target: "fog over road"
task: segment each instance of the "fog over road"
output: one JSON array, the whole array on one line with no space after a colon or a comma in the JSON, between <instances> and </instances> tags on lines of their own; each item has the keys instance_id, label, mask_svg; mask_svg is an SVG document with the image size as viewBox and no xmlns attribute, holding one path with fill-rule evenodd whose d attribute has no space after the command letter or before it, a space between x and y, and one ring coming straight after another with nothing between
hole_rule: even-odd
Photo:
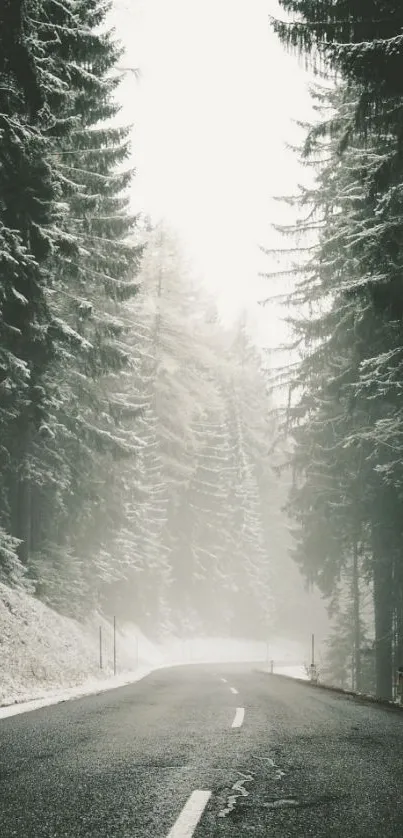
<instances>
[{"instance_id":1,"label":"fog over road","mask_svg":"<svg viewBox=\"0 0 403 838\"><path fill-rule=\"evenodd\" d=\"M280 838L318 836L390 838L403 835L403 713L373 705L368 705L262 672L258 664L216 664L183 666L157 671L134 685L0 720L0 838L191 838L233 838L245 835Z\"/></svg>"}]
</instances>

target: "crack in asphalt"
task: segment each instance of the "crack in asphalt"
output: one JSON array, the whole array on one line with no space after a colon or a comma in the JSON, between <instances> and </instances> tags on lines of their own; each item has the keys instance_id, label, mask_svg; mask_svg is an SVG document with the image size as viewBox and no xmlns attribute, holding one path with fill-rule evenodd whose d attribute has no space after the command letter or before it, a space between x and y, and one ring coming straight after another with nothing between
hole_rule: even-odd
<instances>
[{"instance_id":1,"label":"crack in asphalt","mask_svg":"<svg viewBox=\"0 0 403 838\"><path fill-rule=\"evenodd\" d=\"M264 808L275 809L290 807L296 807L300 805L296 799L290 798L283 799L278 799L268 802L263 803L262 805Z\"/></svg>"},{"instance_id":2,"label":"crack in asphalt","mask_svg":"<svg viewBox=\"0 0 403 838\"><path fill-rule=\"evenodd\" d=\"M270 768L274 768L274 780L278 781L282 779L282 778L286 776L286 772L279 767L272 758L266 757L254 756L253 758L263 762L267 762Z\"/></svg>"},{"instance_id":3,"label":"crack in asphalt","mask_svg":"<svg viewBox=\"0 0 403 838\"><path fill-rule=\"evenodd\" d=\"M244 783L254 781L253 771L249 774L243 774L242 772L238 772L242 778L235 782L231 788L236 793L228 795L227 802L227 806L218 813L218 817L224 817L234 810L237 800L241 797L246 797L250 794L244 787Z\"/></svg>"},{"instance_id":4,"label":"crack in asphalt","mask_svg":"<svg viewBox=\"0 0 403 838\"><path fill-rule=\"evenodd\" d=\"M261 808L268 809L280 809L289 807L303 809L308 809L338 802L343 799L344 795L324 795L308 800L300 800L293 798L278 798L255 805L257 809Z\"/></svg>"}]
</instances>

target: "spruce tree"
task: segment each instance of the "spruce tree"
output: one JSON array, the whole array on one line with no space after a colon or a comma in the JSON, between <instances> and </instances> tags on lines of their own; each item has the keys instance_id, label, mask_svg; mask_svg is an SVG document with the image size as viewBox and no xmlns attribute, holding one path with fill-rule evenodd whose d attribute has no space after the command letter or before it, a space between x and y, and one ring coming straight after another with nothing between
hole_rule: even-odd
<instances>
[{"instance_id":1,"label":"spruce tree","mask_svg":"<svg viewBox=\"0 0 403 838\"><path fill-rule=\"evenodd\" d=\"M343 85L337 91L319 95L332 109L332 117L309 131L304 156L313 160L318 172L316 187L303 193L301 200L307 211L307 221L299 223L295 232L310 231L314 219L319 240L311 258L301 269L301 279L296 288L295 301L312 315L298 314L292 322L303 354L292 387L300 395L287 418L296 443L292 459L295 478L290 504L298 523L296 556L309 580L316 583L330 596L347 560L359 542L363 546L374 583L376 638L377 688L379 693L390 697L392 686L392 626L394 610L398 608L392 579L399 579L400 507L400 467L393 453L399 439L400 398L399 393L400 335L390 283L394 269L389 244L401 219L399 210L393 220L385 209L384 195L373 191L374 174L382 160L389 160L394 141L376 137L357 138L344 147L345 131L354 119L356 98Z\"/></svg>"},{"instance_id":2,"label":"spruce tree","mask_svg":"<svg viewBox=\"0 0 403 838\"><path fill-rule=\"evenodd\" d=\"M1 47L0 67L1 173L0 236L1 240L2 284L0 295L0 385L3 391L0 422L3 454L2 483L2 519L18 542L22 563L27 564L32 538L32 487L35 479L32 458L32 447L47 419L50 407L49 395L44 384L44 376L56 354L49 297L52 281L49 266L50 255L63 245L63 236L59 234L58 226L64 213L58 202L58 178L48 158L50 143L48 132L50 121L50 101L57 88L60 101L68 96L65 90L60 91L58 80L41 61L46 44L38 27L37 17L43 13L42 4L31 0L24 2L5 2L0 13Z\"/></svg>"}]
</instances>

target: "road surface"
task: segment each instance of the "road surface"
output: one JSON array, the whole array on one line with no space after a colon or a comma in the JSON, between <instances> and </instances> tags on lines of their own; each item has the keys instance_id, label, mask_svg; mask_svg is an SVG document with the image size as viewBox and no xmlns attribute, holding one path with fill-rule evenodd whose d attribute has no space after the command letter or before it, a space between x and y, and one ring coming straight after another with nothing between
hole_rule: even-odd
<instances>
[{"instance_id":1,"label":"road surface","mask_svg":"<svg viewBox=\"0 0 403 838\"><path fill-rule=\"evenodd\" d=\"M258 671L258 665L217 664L180 667L157 671L134 685L0 720L0 838L211 838L332 836L378 838L403 836L403 713L356 701Z\"/></svg>"}]
</instances>

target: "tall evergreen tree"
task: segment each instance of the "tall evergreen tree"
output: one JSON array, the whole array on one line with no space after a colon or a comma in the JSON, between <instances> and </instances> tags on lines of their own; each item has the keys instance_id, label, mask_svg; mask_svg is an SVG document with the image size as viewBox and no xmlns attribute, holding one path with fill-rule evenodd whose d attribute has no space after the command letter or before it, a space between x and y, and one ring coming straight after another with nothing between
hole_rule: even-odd
<instances>
[{"instance_id":1,"label":"tall evergreen tree","mask_svg":"<svg viewBox=\"0 0 403 838\"><path fill-rule=\"evenodd\" d=\"M114 459L132 455L137 450L136 435L127 420L135 417L137 410L115 382L120 373L130 366L130 352L124 337L131 324L123 303L137 292L135 278L140 252L130 239L136 221L129 212L128 188L133 172L121 168L129 153L129 129L120 127L116 122L119 109L114 95L121 78L115 67L123 53L107 23L109 4L93 0L74 3L75 30L59 27L58 58L66 76L61 80L69 85L70 95L67 105L55 101L53 108L62 121L70 125L70 131L53 136L51 159L59 175L61 199L68 207L63 230L71 246L55 256L52 267L59 280L52 299L54 326L63 343L53 374L53 382L57 381L57 408L53 415L53 469L60 470L60 447L64 454L65 490L54 526L43 533L50 550L62 541L78 556L86 555L86 590L93 574L100 570L98 556L108 554L105 537L111 545L113 539L112 504L105 508L99 497L100 477ZM52 488L52 481L41 489L42 502L47 488Z\"/></svg>"},{"instance_id":2,"label":"tall evergreen tree","mask_svg":"<svg viewBox=\"0 0 403 838\"><path fill-rule=\"evenodd\" d=\"M396 606L393 581L399 574L398 547L400 540L399 497L390 487L399 483L399 470L386 441L386 428L396 426L399 398L395 385L397 369L392 372L390 358L398 356L400 340L398 326L390 309L380 310L379 293L391 267L385 254L384 243L395 221L387 219L380 223L383 196L372 192L373 173L383 155L386 159L391 150L376 137L363 141L358 138L340 153L340 145L355 108L354 98L343 88L325 95L325 102L333 108L331 137L325 140L329 125L322 123L309 132L304 155L313 158L318 169L317 185L303 194L302 202L307 208L306 231L311 231L313 217L320 240L311 260L304 266L296 295L297 306L303 305L310 315L300 314L294 320L294 328L304 350L293 386L300 395L289 417L296 445L293 457L293 467L296 478L290 504L299 526L297 557L310 581L316 581L329 596L345 564L359 544L367 554L367 565L374 581L377 674L378 692L390 696L392 687L392 620ZM305 224L298 224L299 235Z\"/></svg>"},{"instance_id":3,"label":"tall evergreen tree","mask_svg":"<svg viewBox=\"0 0 403 838\"><path fill-rule=\"evenodd\" d=\"M60 232L60 223L65 213L58 201L58 178L48 159L49 149L50 101L56 90L63 103L69 94L60 88L58 79L42 61L47 40L38 29L37 19L44 11L40 2L28 2L4 3L0 13L1 44L0 55L1 182L0 228L2 271L2 282L0 294L0 385L2 389L1 428L3 458L2 479L2 520L20 543L19 551L21 560L27 563L31 537L32 463L32 446L49 412L49 402L42 378L56 354L49 297L52 280L48 267L51 254L65 245L65 237Z\"/></svg>"},{"instance_id":4,"label":"tall evergreen tree","mask_svg":"<svg viewBox=\"0 0 403 838\"><path fill-rule=\"evenodd\" d=\"M136 436L127 420L137 414L116 378L131 363L124 337L129 325L123 302L135 293L139 249L129 240L135 221L129 211L127 188L132 174L122 168L128 153L128 129L115 125L118 111L114 96L120 77L115 68L122 52L106 22L110 4L95 0L67 0L62 4L53 0L4 3L0 14L2 50L0 59L1 179L0 233L4 266L0 298L0 412L1 440L0 521L12 534L21 559L35 579L38 593L54 603L56 589L52 579L60 580L58 601L68 598L69 584L84 598L90 592L92 571L104 572L105 534L112 516L104 516L101 531L95 524L103 506L98 491L108 464L137 450Z\"/></svg>"},{"instance_id":5,"label":"tall evergreen tree","mask_svg":"<svg viewBox=\"0 0 403 838\"><path fill-rule=\"evenodd\" d=\"M317 567L327 567L333 577L338 564L340 533L351 543L343 549L346 557L358 542L364 543L374 587L377 685L379 695L391 696L392 683L394 619L401 623L401 599L401 492L400 451L401 314L400 265L402 212L401 199L401 123L400 68L402 61L402 10L397 2L358 4L353 1L332 3L285 0L280 5L294 16L286 22L273 21L276 31L287 44L323 58L322 66L340 71L344 80L332 100L333 115L308 134L306 153L321 152L321 137L331 136L330 163L321 165L320 191L306 197L320 215L319 244L312 263L305 270L301 298L308 307L321 300L326 312L320 311L314 324L304 317L298 326L299 333L312 347L300 369L299 383L307 390L299 405L298 451L304 463L306 501L304 506L304 488L299 487L292 502L299 498L303 538L316 556ZM323 560L324 543L328 552L333 541L336 548L333 559ZM325 540L325 518L333 523ZM306 465L314 451L314 464ZM316 498L313 515L312 491Z\"/></svg>"}]
</instances>

